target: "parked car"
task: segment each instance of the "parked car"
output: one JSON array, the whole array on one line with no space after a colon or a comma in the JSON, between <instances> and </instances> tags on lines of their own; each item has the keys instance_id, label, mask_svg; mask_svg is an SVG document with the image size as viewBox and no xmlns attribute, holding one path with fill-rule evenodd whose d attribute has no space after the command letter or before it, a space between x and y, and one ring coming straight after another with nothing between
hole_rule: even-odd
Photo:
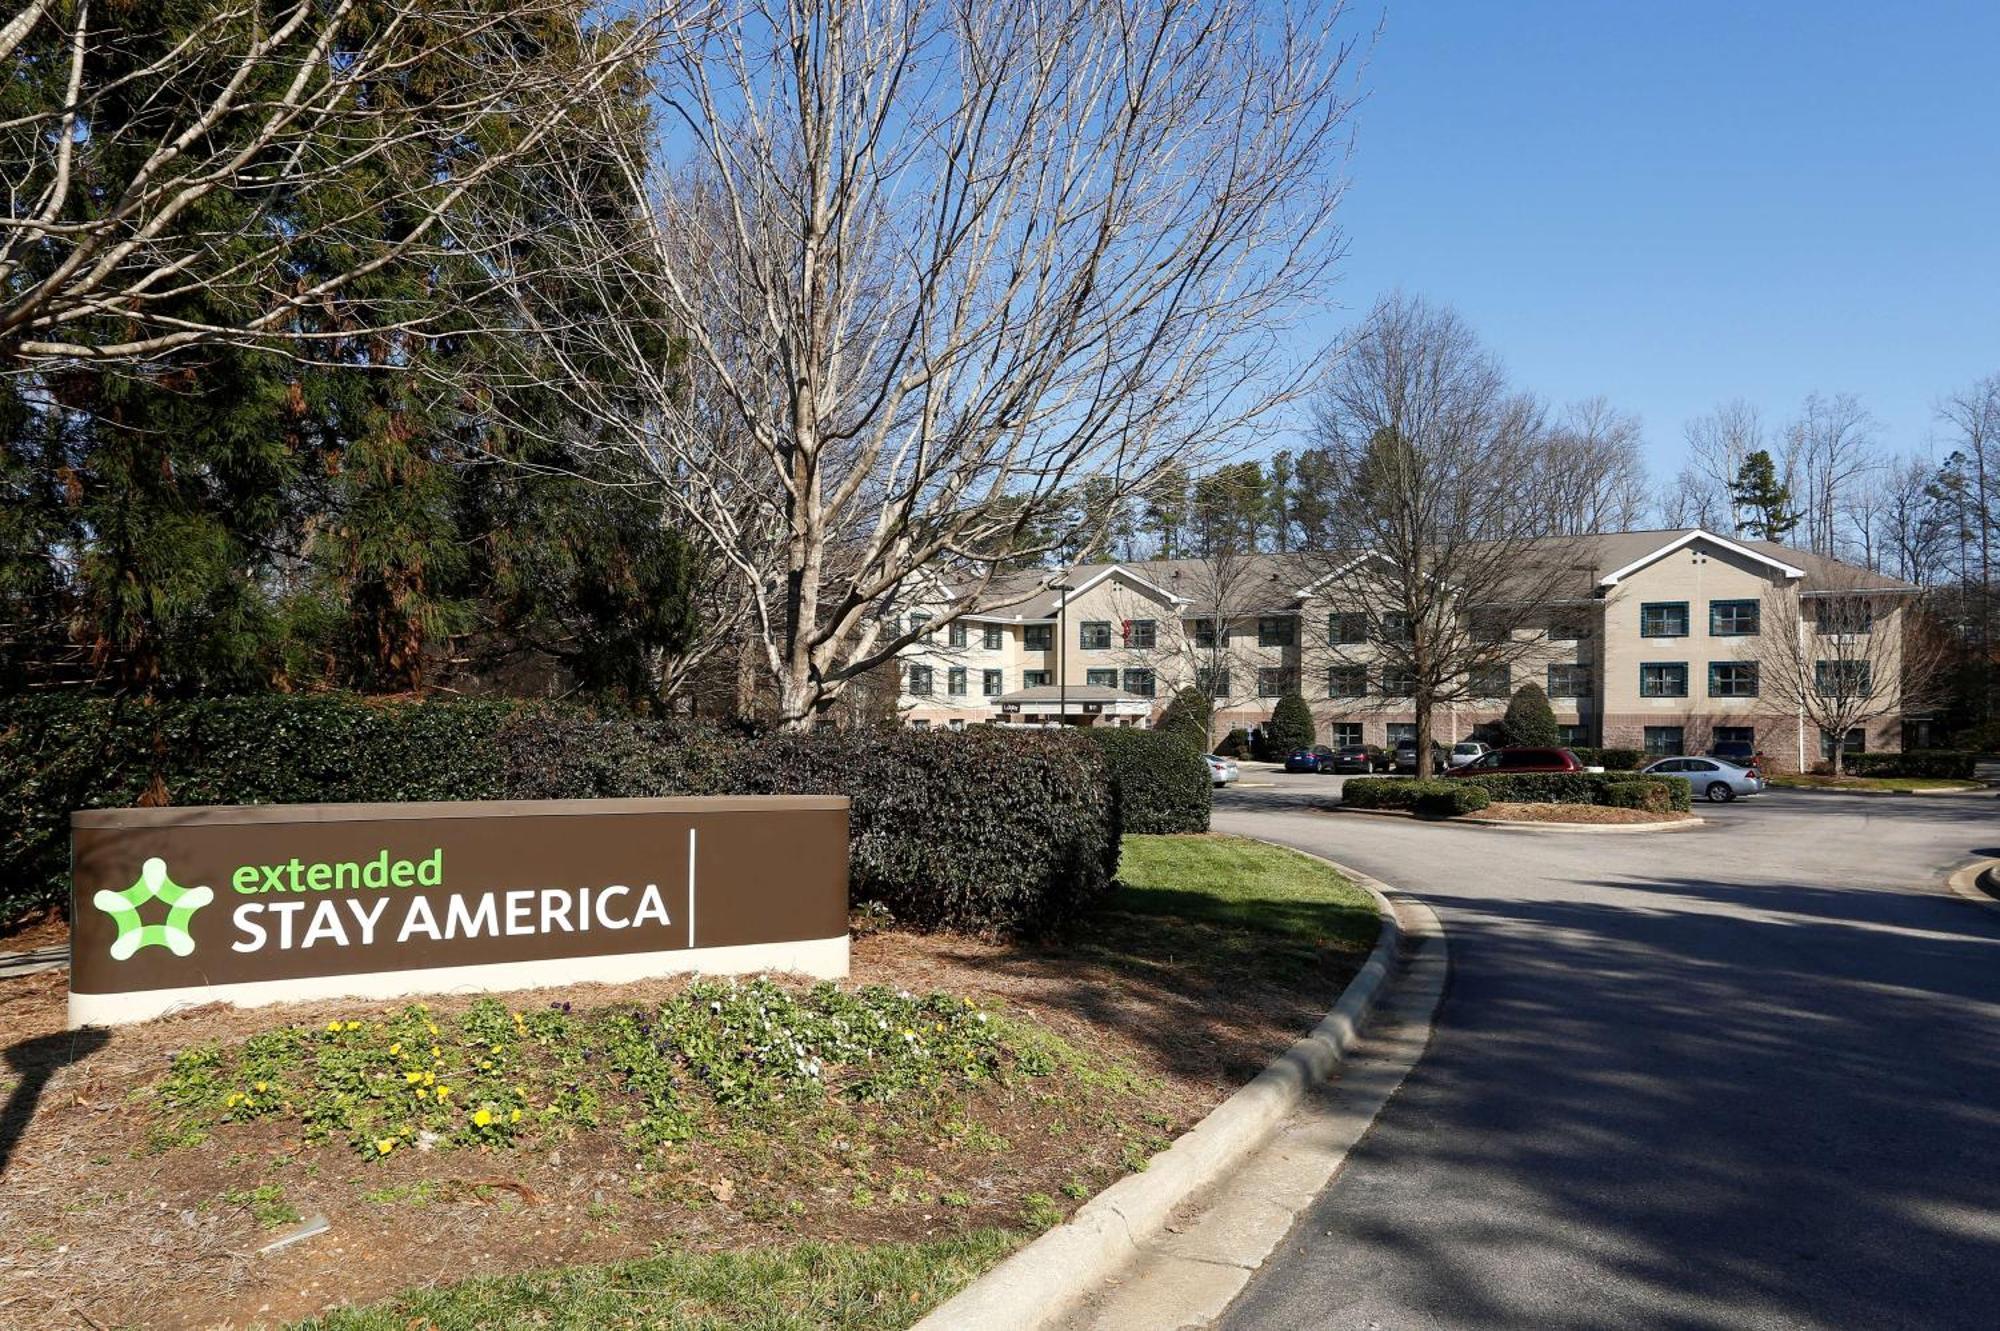
<instances>
[{"instance_id":1,"label":"parked car","mask_svg":"<svg viewBox=\"0 0 2000 1331\"><path fill-rule=\"evenodd\" d=\"M1766 784L1758 768L1713 757L1680 757L1659 760L1641 769L1640 776L1678 776L1689 780L1694 793L1714 803L1730 802L1738 797L1760 793Z\"/></svg>"},{"instance_id":2,"label":"parked car","mask_svg":"<svg viewBox=\"0 0 2000 1331\"><path fill-rule=\"evenodd\" d=\"M1323 764L1330 767L1336 756L1333 750L1324 744L1293 750L1285 759L1284 770L1288 772L1320 772Z\"/></svg>"},{"instance_id":3,"label":"parked car","mask_svg":"<svg viewBox=\"0 0 2000 1331\"><path fill-rule=\"evenodd\" d=\"M1446 776L1472 776L1523 773L1580 773L1590 770L1567 748L1518 747L1494 750L1469 763L1447 769Z\"/></svg>"},{"instance_id":4,"label":"parked car","mask_svg":"<svg viewBox=\"0 0 2000 1331\"><path fill-rule=\"evenodd\" d=\"M1417 746L1415 740L1400 740L1394 745L1393 770L1399 773L1415 774L1417 767ZM1445 770L1448 755L1443 745L1432 742L1432 771Z\"/></svg>"},{"instance_id":5,"label":"parked car","mask_svg":"<svg viewBox=\"0 0 2000 1331\"><path fill-rule=\"evenodd\" d=\"M1491 751L1491 747L1482 742L1472 741L1462 741L1453 745L1446 759L1447 766L1455 768L1476 761Z\"/></svg>"},{"instance_id":6,"label":"parked car","mask_svg":"<svg viewBox=\"0 0 2000 1331\"><path fill-rule=\"evenodd\" d=\"M1233 758L1212 754L1204 755L1209 768L1212 785L1220 787L1238 780L1240 774L1239 763Z\"/></svg>"},{"instance_id":7,"label":"parked car","mask_svg":"<svg viewBox=\"0 0 2000 1331\"><path fill-rule=\"evenodd\" d=\"M1751 742L1729 741L1713 743L1704 756L1729 762L1741 767L1763 769L1768 767L1768 761Z\"/></svg>"},{"instance_id":8,"label":"parked car","mask_svg":"<svg viewBox=\"0 0 2000 1331\"><path fill-rule=\"evenodd\" d=\"M1368 744L1354 744L1341 747L1336 753L1333 760L1331 770L1337 773L1356 772L1363 774L1390 771L1393 765L1393 758L1379 746Z\"/></svg>"}]
</instances>

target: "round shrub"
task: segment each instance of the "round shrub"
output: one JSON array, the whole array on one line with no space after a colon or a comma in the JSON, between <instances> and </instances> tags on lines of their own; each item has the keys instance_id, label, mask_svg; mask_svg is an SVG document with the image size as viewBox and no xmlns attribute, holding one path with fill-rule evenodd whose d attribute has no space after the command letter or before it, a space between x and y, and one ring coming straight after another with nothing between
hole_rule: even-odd
<instances>
[{"instance_id":1,"label":"round shrub","mask_svg":"<svg viewBox=\"0 0 2000 1331\"><path fill-rule=\"evenodd\" d=\"M1279 760L1295 749L1311 747L1315 742L1316 730L1309 706L1300 694L1290 693L1280 698L1264 731L1265 743L1269 756Z\"/></svg>"},{"instance_id":2,"label":"round shrub","mask_svg":"<svg viewBox=\"0 0 2000 1331\"><path fill-rule=\"evenodd\" d=\"M1560 730L1548 698L1540 686L1531 682L1523 685L1514 692L1499 727L1508 746L1554 746L1560 742Z\"/></svg>"},{"instance_id":3,"label":"round shrub","mask_svg":"<svg viewBox=\"0 0 2000 1331\"><path fill-rule=\"evenodd\" d=\"M1664 782L1652 780L1626 780L1609 782L1604 787L1601 803L1607 806L1642 810L1659 813L1668 812L1672 806L1671 792Z\"/></svg>"},{"instance_id":4,"label":"round shrub","mask_svg":"<svg viewBox=\"0 0 2000 1331\"><path fill-rule=\"evenodd\" d=\"M1120 827L1123 834L1205 833L1209 828L1213 787L1206 762L1182 735L1165 731L1118 728L1094 728L1085 732L1100 749L1109 771Z\"/></svg>"},{"instance_id":5,"label":"round shrub","mask_svg":"<svg viewBox=\"0 0 2000 1331\"><path fill-rule=\"evenodd\" d=\"M1243 758L1251 756L1252 748L1248 731L1243 728L1233 728L1216 746L1215 753L1220 756Z\"/></svg>"},{"instance_id":6,"label":"round shrub","mask_svg":"<svg viewBox=\"0 0 2000 1331\"><path fill-rule=\"evenodd\" d=\"M1201 690L1190 687L1177 691L1153 727L1155 731L1178 735L1200 752L1207 751L1211 731L1213 706L1210 697Z\"/></svg>"},{"instance_id":7,"label":"round shrub","mask_svg":"<svg viewBox=\"0 0 2000 1331\"><path fill-rule=\"evenodd\" d=\"M1437 780L1417 783L1427 787L1416 795L1411 807L1418 814L1431 817L1450 817L1474 813L1487 807L1491 801L1489 794L1484 789L1455 780Z\"/></svg>"}]
</instances>

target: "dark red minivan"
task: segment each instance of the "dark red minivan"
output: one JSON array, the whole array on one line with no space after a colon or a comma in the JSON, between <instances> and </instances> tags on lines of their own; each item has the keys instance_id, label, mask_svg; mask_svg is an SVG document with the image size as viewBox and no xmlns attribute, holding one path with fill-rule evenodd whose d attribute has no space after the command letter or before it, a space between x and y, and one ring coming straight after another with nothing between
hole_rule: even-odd
<instances>
[{"instance_id":1,"label":"dark red minivan","mask_svg":"<svg viewBox=\"0 0 2000 1331\"><path fill-rule=\"evenodd\" d=\"M1450 769L1444 774L1453 777L1522 773L1581 773L1588 769L1569 749L1562 748L1518 747L1495 750L1466 765Z\"/></svg>"}]
</instances>

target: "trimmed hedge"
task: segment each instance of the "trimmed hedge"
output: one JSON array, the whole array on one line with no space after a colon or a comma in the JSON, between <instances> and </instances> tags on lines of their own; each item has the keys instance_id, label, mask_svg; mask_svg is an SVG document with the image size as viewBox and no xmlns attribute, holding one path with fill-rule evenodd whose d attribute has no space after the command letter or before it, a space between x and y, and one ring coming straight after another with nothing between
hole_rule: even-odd
<instances>
[{"instance_id":1,"label":"trimmed hedge","mask_svg":"<svg viewBox=\"0 0 2000 1331\"><path fill-rule=\"evenodd\" d=\"M1979 754L1965 750L1911 750L1899 753L1867 753L1847 755L1843 760L1843 769L1847 774L1866 776L1971 780L1974 776Z\"/></svg>"},{"instance_id":2,"label":"trimmed hedge","mask_svg":"<svg viewBox=\"0 0 2000 1331\"><path fill-rule=\"evenodd\" d=\"M1605 786L1602 803L1611 807L1629 808L1661 813L1668 812L1673 806L1671 792L1664 779L1614 780Z\"/></svg>"},{"instance_id":3,"label":"trimmed hedge","mask_svg":"<svg viewBox=\"0 0 2000 1331\"><path fill-rule=\"evenodd\" d=\"M1425 816L1446 817L1476 812L1491 803L1489 792L1473 783L1455 779L1417 779L1355 778L1344 783L1342 802L1358 808L1408 810Z\"/></svg>"},{"instance_id":4,"label":"trimmed hedge","mask_svg":"<svg viewBox=\"0 0 2000 1331\"><path fill-rule=\"evenodd\" d=\"M785 793L850 796L850 888L854 900L881 903L905 923L924 928L1039 929L1078 911L1113 884L1119 848L1116 793L1103 750L1080 734L975 729L964 732L921 732L899 728L751 737L694 722L610 717L549 705L477 702L386 702L342 696L275 696L138 705L64 694L0 702L0 921L68 898L68 814L73 809L141 804L303 803Z\"/></svg>"},{"instance_id":5,"label":"trimmed hedge","mask_svg":"<svg viewBox=\"0 0 2000 1331\"><path fill-rule=\"evenodd\" d=\"M1596 748L1569 746L1572 753L1587 766L1600 766L1611 772L1638 771L1654 759L1642 749L1618 748Z\"/></svg>"},{"instance_id":6,"label":"trimmed hedge","mask_svg":"<svg viewBox=\"0 0 2000 1331\"><path fill-rule=\"evenodd\" d=\"M1121 833L1128 835L1202 833L1209 829L1212 801L1212 784L1207 763L1182 733L1122 728L1094 728L1084 732L1097 745L1109 770Z\"/></svg>"},{"instance_id":7,"label":"trimmed hedge","mask_svg":"<svg viewBox=\"0 0 2000 1331\"><path fill-rule=\"evenodd\" d=\"M1675 776L1637 778L1608 773L1523 773L1461 778L1456 779L1484 787L1495 800L1605 805L1611 802L1607 794L1609 786L1656 783L1669 791L1669 808L1684 811L1692 807L1692 790L1686 778Z\"/></svg>"}]
</instances>

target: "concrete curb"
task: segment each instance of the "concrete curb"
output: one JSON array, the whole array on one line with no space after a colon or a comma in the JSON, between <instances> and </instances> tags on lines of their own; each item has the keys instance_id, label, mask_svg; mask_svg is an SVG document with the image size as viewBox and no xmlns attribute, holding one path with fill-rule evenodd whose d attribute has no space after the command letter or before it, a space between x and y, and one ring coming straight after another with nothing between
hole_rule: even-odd
<instances>
[{"instance_id":1,"label":"concrete curb","mask_svg":"<svg viewBox=\"0 0 2000 1331\"><path fill-rule=\"evenodd\" d=\"M2000 908L2000 860L1986 859L1964 866L1947 877L1946 886L1950 891L1984 905Z\"/></svg>"},{"instance_id":2,"label":"concrete curb","mask_svg":"<svg viewBox=\"0 0 2000 1331\"><path fill-rule=\"evenodd\" d=\"M1337 805L1320 808L1318 812L1352 815L1400 818L1423 822L1429 825L1458 825L1535 832L1616 834L1687 831L1704 825L1706 821L1696 814L1685 820L1641 823L1606 824L1526 822L1484 818L1475 815L1444 818L1423 818L1406 810L1356 808Z\"/></svg>"},{"instance_id":3,"label":"concrete curb","mask_svg":"<svg viewBox=\"0 0 2000 1331\"><path fill-rule=\"evenodd\" d=\"M1937 798L2000 798L2000 792L1991 787L1976 789L1910 789L1906 790L1800 786L1772 784L1769 789L1798 793L1819 794L1849 797L1882 798L1928 797Z\"/></svg>"},{"instance_id":4,"label":"concrete curb","mask_svg":"<svg viewBox=\"0 0 2000 1331\"><path fill-rule=\"evenodd\" d=\"M1034 1331L1051 1326L1104 1281L1140 1254L1140 1243L1160 1231L1182 1203L1231 1172L1298 1105L1309 1087L1327 1079L1343 1060L1393 973L1402 933L1384 884L1342 867L1341 871L1375 898L1382 925L1377 942L1363 966L1318 1026L1165 1150L1151 1158L1143 1172L1125 1177L1086 1203L1067 1222L1044 1233L923 1318L910 1331Z\"/></svg>"}]
</instances>

